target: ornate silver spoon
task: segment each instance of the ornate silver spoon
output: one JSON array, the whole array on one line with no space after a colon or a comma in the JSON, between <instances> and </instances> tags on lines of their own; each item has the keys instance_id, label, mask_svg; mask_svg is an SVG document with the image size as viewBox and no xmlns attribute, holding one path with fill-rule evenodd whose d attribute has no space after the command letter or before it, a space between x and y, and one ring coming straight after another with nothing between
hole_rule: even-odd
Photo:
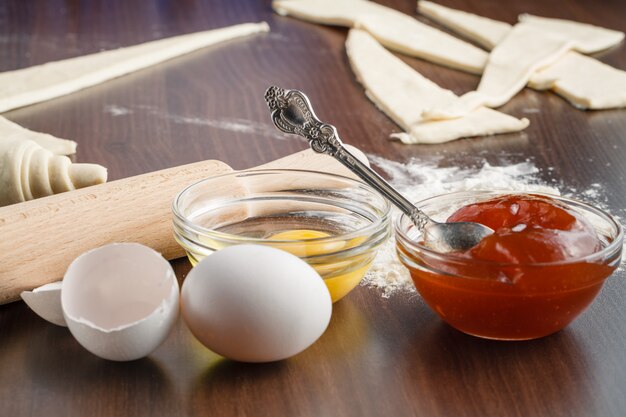
<instances>
[{"instance_id":1,"label":"ornate silver spoon","mask_svg":"<svg viewBox=\"0 0 626 417\"><path fill-rule=\"evenodd\" d=\"M368 184L379 192L409 217L422 233L425 244L436 251L445 252L451 252L469 249L477 244L486 236L492 234L493 230L479 223L465 222L440 223L433 220L403 196L374 171L359 160L344 147L334 126L321 122L316 116L306 95L296 90L285 90L276 86L272 86L265 92L265 99L272 113L272 119L277 128L284 132L305 137L314 151L327 154L335 158Z\"/></svg>"}]
</instances>

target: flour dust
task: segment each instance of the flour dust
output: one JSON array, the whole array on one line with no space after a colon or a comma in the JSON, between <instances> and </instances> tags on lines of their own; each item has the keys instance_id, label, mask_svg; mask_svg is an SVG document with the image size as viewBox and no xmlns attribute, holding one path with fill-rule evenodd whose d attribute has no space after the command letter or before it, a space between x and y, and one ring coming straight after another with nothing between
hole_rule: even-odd
<instances>
[{"instance_id":1,"label":"flour dust","mask_svg":"<svg viewBox=\"0 0 626 417\"><path fill-rule=\"evenodd\" d=\"M232 118L212 119L195 116L190 116L167 113L153 106L141 105L134 106L134 108L128 108L116 105L105 105L104 112L110 114L115 117L133 114L137 110L141 111L155 117L168 120L176 124L183 124L201 126L205 126L216 129L221 130L252 135L258 137L268 137L276 139L294 139L296 136L283 133L279 131L269 122L265 124L242 118Z\"/></svg>"}]
</instances>

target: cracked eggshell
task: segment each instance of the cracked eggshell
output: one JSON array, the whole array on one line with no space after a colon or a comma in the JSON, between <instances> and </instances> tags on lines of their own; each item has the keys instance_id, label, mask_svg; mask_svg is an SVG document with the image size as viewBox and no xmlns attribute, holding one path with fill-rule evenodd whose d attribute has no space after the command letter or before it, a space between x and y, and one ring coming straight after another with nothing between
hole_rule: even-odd
<instances>
[{"instance_id":1,"label":"cracked eggshell","mask_svg":"<svg viewBox=\"0 0 626 417\"><path fill-rule=\"evenodd\" d=\"M62 281L59 281L41 286L31 291L23 291L20 296L28 306L38 315L49 322L59 326L67 327L63 314L61 303L61 295Z\"/></svg>"},{"instance_id":2,"label":"cracked eggshell","mask_svg":"<svg viewBox=\"0 0 626 417\"><path fill-rule=\"evenodd\" d=\"M61 295L61 302L65 320L72 334L81 345L92 353L102 358L117 361L126 361L138 359L151 353L165 340L177 318L179 310L179 287L172 267L160 254L148 247L133 242L107 245L84 253L73 261L64 277Z\"/></svg>"}]
</instances>

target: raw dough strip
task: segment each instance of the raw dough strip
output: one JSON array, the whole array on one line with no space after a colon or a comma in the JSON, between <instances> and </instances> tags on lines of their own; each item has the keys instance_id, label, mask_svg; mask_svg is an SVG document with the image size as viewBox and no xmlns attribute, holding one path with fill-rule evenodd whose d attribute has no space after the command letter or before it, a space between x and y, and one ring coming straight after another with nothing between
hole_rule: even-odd
<instances>
[{"instance_id":1,"label":"raw dough strip","mask_svg":"<svg viewBox=\"0 0 626 417\"><path fill-rule=\"evenodd\" d=\"M519 21L541 29L547 31L560 35L575 42L574 50L584 54L590 54L604 50L619 44L624 38L625 34L621 32L583 23L561 19L540 17L528 14L523 14L518 16Z\"/></svg>"},{"instance_id":2,"label":"raw dough strip","mask_svg":"<svg viewBox=\"0 0 626 417\"><path fill-rule=\"evenodd\" d=\"M445 7L429 1L419 0L418 5L418 11L425 16L436 22L490 50L500 43L513 27L507 23ZM566 38L574 42L573 48L577 51L585 54L589 54L601 51L619 44L624 39L625 33L587 24L568 20L542 17L526 14L518 15L519 21L537 28Z\"/></svg>"},{"instance_id":3,"label":"raw dough strip","mask_svg":"<svg viewBox=\"0 0 626 417\"><path fill-rule=\"evenodd\" d=\"M31 140L17 138L5 139L0 140L0 206L21 202L62 192L106 182L107 176L107 169L97 164L73 164L67 156L56 155Z\"/></svg>"},{"instance_id":4,"label":"raw dough strip","mask_svg":"<svg viewBox=\"0 0 626 417\"><path fill-rule=\"evenodd\" d=\"M204 47L237 38L270 30L266 22L241 24L219 29L195 33L163 39L123 48L82 56L17 70L0 73L0 113L54 98L74 92L159 63Z\"/></svg>"},{"instance_id":5,"label":"raw dough strip","mask_svg":"<svg viewBox=\"0 0 626 417\"><path fill-rule=\"evenodd\" d=\"M33 141L42 147L57 155L68 155L76 153L76 142L69 140L57 138L51 135L32 131L25 128L0 116L0 141L16 139L29 140Z\"/></svg>"},{"instance_id":6,"label":"raw dough strip","mask_svg":"<svg viewBox=\"0 0 626 417\"><path fill-rule=\"evenodd\" d=\"M429 1L418 1L418 10L421 14L455 32L466 38L475 42L489 50L493 49L512 29L512 25L499 21L466 12L445 7Z\"/></svg>"},{"instance_id":7,"label":"raw dough strip","mask_svg":"<svg viewBox=\"0 0 626 417\"><path fill-rule=\"evenodd\" d=\"M604 64L593 58L570 51L555 63L531 75L528 86L540 90L550 89L567 100L574 106L580 109L605 109L626 107L626 72ZM456 32L490 49L501 41L512 27L506 23L449 8L427 1L418 1L418 9L422 14ZM624 33L581 23L526 15L521 15L520 20L530 24L534 24L561 34L575 38L577 49L592 52L598 51L615 45L623 39Z\"/></svg>"},{"instance_id":8,"label":"raw dough strip","mask_svg":"<svg viewBox=\"0 0 626 417\"><path fill-rule=\"evenodd\" d=\"M489 56L488 62L476 91L469 92L460 97L458 101L447 107L434 107L425 111L423 117L428 120L451 119L461 117L481 106L487 106L492 108L502 106L525 87L533 73L555 62L573 47L574 42L564 37L553 34L524 23L518 23L493 50Z\"/></svg>"},{"instance_id":9,"label":"raw dough strip","mask_svg":"<svg viewBox=\"0 0 626 417\"><path fill-rule=\"evenodd\" d=\"M530 79L529 86L535 89L550 89L564 98L577 108L584 109L606 109L626 107L626 71L618 70L595 59L573 52L569 52L556 63L534 74Z\"/></svg>"},{"instance_id":10,"label":"raw dough strip","mask_svg":"<svg viewBox=\"0 0 626 417\"><path fill-rule=\"evenodd\" d=\"M457 100L457 96L450 91L441 88L421 75L384 48L371 36L365 31L352 29L347 37L346 48L350 63L359 81L363 85L370 100L407 132L390 135L406 143L441 143L459 138L521 131L529 125L528 119L518 119L500 112L482 107L461 118L451 120L427 122L422 121L421 114L425 107L444 106Z\"/></svg>"},{"instance_id":11,"label":"raw dough strip","mask_svg":"<svg viewBox=\"0 0 626 417\"><path fill-rule=\"evenodd\" d=\"M485 51L446 33L420 22L413 17L395 10L367 0L274 0L272 5L277 14L288 15L304 20L316 23L365 29L381 43L390 49L408 55L457 69L477 74L481 73L487 59Z\"/></svg>"}]
</instances>

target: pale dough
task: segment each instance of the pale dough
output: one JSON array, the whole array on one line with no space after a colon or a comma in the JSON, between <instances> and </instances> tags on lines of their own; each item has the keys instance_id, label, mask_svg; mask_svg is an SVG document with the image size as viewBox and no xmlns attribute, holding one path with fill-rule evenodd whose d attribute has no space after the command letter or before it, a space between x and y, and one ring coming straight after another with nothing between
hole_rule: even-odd
<instances>
[{"instance_id":1,"label":"pale dough","mask_svg":"<svg viewBox=\"0 0 626 417\"><path fill-rule=\"evenodd\" d=\"M107 176L107 171L104 167L94 164L73 164L67 156L56 155L31 140L15 137L0 139L0 206L16 203L88 186L106 182Z\"/></svg>"},{"instance_id":2,"label":"pale dough","mask_svg":"<svg viewBox=\"0 0 626 417\"><path fill-rule=\"evenodd\" d=\"M571 51L551 65L534 73L529 80L528 86L538 90L550 89L569 101L576 107L582 109L602 109L626 107L626 71L616 69L589 57ZM425 1L418 1L418 9L424 15L490 50L504 38L512 26L505 23L449 8ZM545 29L567 36L568 34L576 39L576 49L583 51L598 51L615 45L623 39L624 33L566 20L544 18L522 14L519 19L526 23L538 25Z\"/></svg>"},{"instance_id":3,"label":"pale dough","mask_svg":"<svg viewBox=\"0 0 626 417\"><path fill-rule=\"evenodd\" d=\"M555 33L573 41L575 50L584 54L590 54L604 50L619 44L624 38L624 33L619 31L612 30L583 23L561 19L540 17L528 14L523 14L518 17L519 21L549 32Z\"/></svg>"},{"instance_id":4,"label":"pale dough","mask_svg":"<svg viewBox=\"0 0 626 417\"><path fill-rule=\"evenodd\" d=\"M76 153L76 142L69 140L57 138L51 135L32 131L25 128L0 116L0 141L17 139L30 140L53 153L59 155L68 155Z\"/></svg>"},{"instance_id":5,"label":"pale dough","mask_svg":"<svg viewBox=\"0 0 626 417\"><path fill-rule=\"evenodd\" d=\"M451 120L424 122L421 116L422 111L426 108L434 106L445 106L459 99L449 90L443 89L424 77L385 49L370 35L363 30L352 29L347 37L346 48L350 63L358 79L365 88L367 96L384 112L407 132L391 135L407 143L441 143L460 138L520 131L528 126L528 120L515 118L497 111L482 107L461 118Z\"/></svg>"},{"instance_id":6,"label":"pale dough","mask_svg":"<svg viewBox=\"0 0 626 417\"><path fill-rule=\"evenodd\" d=\"M550 89L566 99L573 105L581 109L605 109L626 107L626 71L618 70L595 59L574 52L570 52L557 62L549 67L534 74L530 81L529 86L536 89Z\"/></svg>"},{"instance_id":7,"label":"pale dough","mask_svg":"<svg viewBox=\"0 0 626 417\"><path fill-rule=\"evenodd\" d=\"M470 13L445 7L429 1L418 1L418 10L421 14L463 36L475 42L489 50L493 49L508 33L512 27L510 24L480 16Z\"/></svg>"},{"instance_id":8,"label":"pale dough","mask_svg":"<svg viewBox=\"0 0 626 417\"><path fill-rule=\"evenodd\" d=\"M490 50L500 43L513 27L507 23L495 20L439 5L433 2L420 0L418 4L418 11L425 16L436 22ZM612 30L583 23L561 19L540 17L528 14L523 14L517 17L519 21L557 35L562 36L574 42L573 49L584 54L589 54L601 51L619 44L624 38L624 32Z\"/></svg>"},{"instance_id":9,"label":"pale dough","mask_svg":"<svg viewBox=\"0 0 626 417\"><path fill-rule=\"evenodd\" d=\"M0 73L0 113L16 108L47 100L74 92L153 65L207 46L233 39L270 30L266 22L241 24L219 29L168 38L123 48L57 61L22 69Z\"/></svg>"},{"instance_id":10,"label":"pale dough","mask_svg":"<svg viewBox=\"0 0 626 417\"><path fill-rule=\"evenodd\" d=\"M481 106L498 107L506 103L516 94L525 87L533 73L538 70L552 64L572 48L574 42L565 38L524 23L518 23L491 52L486 66L477 89L464 95L457 101L447 107L434 107L425 111L423 117L430 120L448 119L460 117Z\"/></svg>"},{"instance_id":11,"label":"pale dough","mask_svg":"<svg viewBox=\"0 0 626 417\"><path fill-rule=\"evenodd\" d=\"M487 58L485 51L439 30L424 24L412 17L398 11L367 0L276 0L271 4L278 14L291 16L301 19L317 23L350 27L365 29L381 43L390 49L405 54L464 71L479 74L484 66Z\"/></svg>"}]
</instances>

